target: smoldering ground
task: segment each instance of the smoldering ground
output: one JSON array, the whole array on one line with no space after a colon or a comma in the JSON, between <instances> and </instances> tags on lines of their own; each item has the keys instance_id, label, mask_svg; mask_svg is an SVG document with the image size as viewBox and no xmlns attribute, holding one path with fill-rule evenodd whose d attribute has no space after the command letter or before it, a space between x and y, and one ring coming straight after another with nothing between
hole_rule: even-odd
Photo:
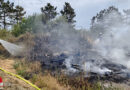
<instances>
[{"instance_id":1,"label":"smoldering ground","mask_svg":"<svg viewBox=\"0 0 130 90\"><path fill-rule=\"evenodd\" d=\"M91 73L95 73L101 75L109 75L118 76L125 78L129 78L130 76L130 42L129 36L130 34L130 28L129 24L130 22L128 18L130 16L126 14L117 13L116 11L113 11L108 14L104 16L102 20L100 21L95 22L89 31L85 31L85 33L81 30L77 30L72 26L64 21L64 19L60 17L55 20L51 21L48 25L43 25L41 21L37 19L35 22L34 26L37 31L35 32L35 36L32 40L34 43L31 47L26 49L27 53L29 53L24 56L29 60L32 61L38 60L42 63L44 68L46 67L51 69L56 70L60 68L60 70L64 70L66 74L72 75L79 72L84 72L85 76L87 76Z\"/></svg>"},{"instance_id":2,"label":"smoldering ground","mask_svg":"<svg viewBox=\"0 0 130 90\"><path fill-rule=\"evenodd\" d=\"M129 28L126 22L125 24L125 17L127 16L121 16L121 19L120 17L116 12L112 12L107 16L104 17L103 21L94 24L94 29L89 31L90 32L85 35L88 35L89 39L83 36L80 30L76 30L68 24L64 22L59 20L60 21L56 22L53 28L49 30L50 32L43 33L41 36L37 33L38 35L36 39L34 40L36 43L34 47L30 51L30 56L31 60L38 60L44 63L44 65L50 65L54 67L52 68L59 68L59 66L62 70L62 65L66 67L65 69L65 73L68 74L73 74L82 71L86 73L86 77L90 72L96 73L101 75L108 74L112 73L116 71L116 73L127 73L129 76L129 70L128 65L127 65L129 61L127 60L129 56L129 49L128 51L129 45L129 39L128 41L129 29ZM39 29L43 31L44 28ZM102 30L99 29L103 28L102 29ZM126 41L123 40L125 39ZM58 63L61 62L63 63Z\"/></svg>"}]
</instances>

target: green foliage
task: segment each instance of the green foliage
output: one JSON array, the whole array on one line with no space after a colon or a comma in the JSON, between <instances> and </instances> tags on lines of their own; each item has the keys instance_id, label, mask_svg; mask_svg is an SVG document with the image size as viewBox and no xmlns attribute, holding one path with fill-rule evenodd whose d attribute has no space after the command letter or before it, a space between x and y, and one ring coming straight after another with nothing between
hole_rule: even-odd
<instances>
[{"instance_id":1,"label":"green foliage","mask_svg":"<svg viewBox=\"0 0 130 90\"><path fill-rule=\"evenodd\" d=\"M22 19L22 21L13 26L12 33L14 36L18 37L18 36L27 32L36 33L42 32L42 33L46 32L50 32L50 31L55 29L56 28L60 26L60 24L64 24L65 23L67 24L68 22L72 23L76 22L72 19L75 17L75 13L73 8L71 7L69 3L64 3L67 5L65 6L63 11L60 12L62 12L62 16L61 16L57 18L56 19L57 14L58 14L56 10L58 8L53 6L49 3L48 2L46 6L41 8L41 10L42 14L39 15L35 14L24 19ZM19 9L20 9L21 13L20 15L25 15L22 13L24 13L22 8L18 7L16 8ZM16 18L16 20L20 20L22 18L18 17L20 18ZM72 26L71 24L70 26Z\"/></svg>"},{"instance_id":2,"label":"green foliage","mask_svg":"<svg viewBox=\"0 0 130 90\"><path fill-rule=\"evenodd\" d=\"M5 29L1 29L3 30L0 30L0 38L6 37L8 33L9 32Z\"/></svg>"},{"instance_id":3,"label":"green foliage","mask_svg":"<svg viewBox=\"0 0 130 90\"><path fill-rule=\"evenodd\" d=\"M34 15L28 17L22 20L23 21L18 24L14 25L12 30L12 34L17 37L18 36L27 32L36 33L40 32L44 32L44 31L49 29L47 29L48 27L47 26L52 24L47 23L49 24L47 25L43 25L41 20L42 16L43 15L38 15L34 14Z\"/></svg>"},{"instance_id":4,"label":"green foliage","mask_svg":"<svg viewBox=\"0 0 130 90\"><path fill-rule=\"evenodd\" d=\"M29 16L28 18L24 19L21 20L23 21L13 26L12 33L13 35L17 37L18 36L27 32L33 31L32 30L34 24L35 16Z\"/></svg>"},{"instance_id":5,"label":"green foliage","mask_svg":"<svg viewBox=\"0 0 130 90\"><path fill-rule=\"evenodd\" d=\"M16 63L13 65L14 69L18 69L18 68L20 65L20 63Z\"/></svg>"},{"instance_id":6,"label":"green foliage","mask_svg":"<svg viewBox=\"0 0 130 90\"><path fill-rule=\"evenodd\" d=\"M8 32L6 29L0 29L0 39L4 39L5 40L11 38L12 36L9 30Z\"/></svg>"},{"instance_id":7,"label":"green foliage","mask_svg":"<svg viewBox=\"0 0 130 90\"><path fill-rule=\"evenodd\" d=\"M52 19L56 17L58 13L57 13L56 9L58 8L53 6L49 3L48 2L46 6L41 8L41 10L43 17L42 15L42 20L43 24L45 24Z\"/></svg>"},{"instance_id":8,"label":"green foliage","mask_svg":"<svg viewBox=\"0 0 130 90\"><path fill-rule=\"evenodd\" d=\"M39 33L43 32L41 33L48 32L49 32L54 29L60 26L60 24L64 24L63 25L66 23L67 25L67 20L62 16L59 17L54 20L53 20L49 22L48 21L46 25L43 25L41 18L42 18L42 15L38 15L34 14L33 16L30 16L22 20L22 22L20 22L20 23L13 26L12 33L14 36L18 37L18 36L27 32L35 33Z\"/></svg>"},{"instance_id":9,"label":"green foliage","mask_svg":"<svg viewBox=\"0 0 130 90\"><path fill-rule=\"evenodd\" d=\"M8 25L9 26L10 26L16 23L14 22L17 21L17 22L21 20L23 17L25 13L24 12L23 14L24 10L21 6L16 6L16 8L14 8L14 3L10 3L9 0L7 1L1 0L0 3L0 23L2 24L0 24L2 28L6 29Z\"/></svg>"},{"instance_id":10,"label":"green foliage","mask_svg":"<svg viewBox=\"0 0 130 90\"><path fill-rule=\"evenodd\" d=\"M24 8L18 5L17 5L14 10L14 12L15 20L17 24L22 21L22 19L25 17L23 16L27 13L24 11Z\"/></svg>"},{"instance_id":11,"label":"green foliage","mask_svg":"<svg viewBox=\"0 0 130 90\"><path fill-rule=\"evenodd\" d=\"M25 76L25 74L26 74L24 70L18 70L17 73L18 75Z\"/></svg>"},{"instance_id":12,"label":"green foliage","mask_svg":"<svg viewBox=\"0 0 130 90\"><path fill-rule=\"evenodd\" d=\"M18 75L20 75L25 78L27 79L30 78L30 74L26 71L26 66L25 68L26 64L25 66L24 62L15 62L14 67L14 69L16 69Z\"/></svg>"},{"instance_id":13,"label":"green foliage","mask_svg":"<svg viewBox=\"0 0 130 90\"><path fill-rule=\"evenodd\" d=\"M34 74L31 79L31 82L34 83L36 82L38 77L36 77L38 76Z\"/></svg>"},{"instance_id":14,"label":"green foliage","mask_svg":"<svg viewBox=\"0 0 130 90\"><path fill-rule=\"evenodd\" d=\"M7 25L11 24L10 21L11 20L8 21L7 19L11 19L10 18L10 14L12 13L12 8L14 5L12 2L11 5L9 1L5 2L6 1L2 0L0 2L0 14L1 20L0 18L1 22L1 27L3 24L4 29L5 29Z\"/></svg>"},{"instance_id":15,"label":"green foliage","mask_svg":"<svg viewBox=\"0 0 130 90\"><path fill-rule=\"evenodd\" d=\"M23 30L21 30L19 24L18 25L14 25L12 32L13 35L17 37L18 36L21 34L23 34Z\"/></svg>"},{"instance_id":16,"label":"green foliage","mask_svg":"<svg viewBox=\"0 0 130 90\"><path fill-rule=\"evenodd\" d=\"M65 2L65 4L63 10L61 10L61 12L62 16L63 16L67 19L68 23L72 23L76 22L74 19L74 18L76 15L73 8L71 6L68 2Z\"/></svg>"}]
</instances>

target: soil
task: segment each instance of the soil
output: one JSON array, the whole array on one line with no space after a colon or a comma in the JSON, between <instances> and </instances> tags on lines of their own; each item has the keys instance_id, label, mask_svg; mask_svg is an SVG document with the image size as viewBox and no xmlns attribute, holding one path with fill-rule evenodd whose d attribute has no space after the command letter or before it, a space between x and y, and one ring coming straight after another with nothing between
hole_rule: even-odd
<instances>
[{"instance_id":1,"label":"soil","mask_svg":"<svg viewBox=\"0 0 130 90\"><path fill-rule=\"evenodd\" d=\"M2 77L4 85L4 90L36 90L36 89L32 87L23 81L13 76L7 74L2 71L0 71L0 77ZM6 59L4 60L0 60L0 67L12 73L16 73L15 69L14 69L13 65L15 61L14 60L10 60Z\"/></svg>"}]
</instances>

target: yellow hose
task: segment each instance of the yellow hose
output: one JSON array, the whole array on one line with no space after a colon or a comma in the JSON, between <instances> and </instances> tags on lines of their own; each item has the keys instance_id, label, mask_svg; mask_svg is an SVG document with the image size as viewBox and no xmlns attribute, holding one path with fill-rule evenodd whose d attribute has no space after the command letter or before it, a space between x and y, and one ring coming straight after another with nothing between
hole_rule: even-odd
<instances>
[{"instance_id":1,"label":"yellow hose","mask_svg":"<svg viewBox=\"0 0 130 90\"><path fill-rule=\"evenodd\" d=\"M10 75L18 78L22 80L33 87L38 90L42 90L39 88L35 85L21 77L20 76L7 71L1 68L0 69L0 70Z\"/></svg>"}]
</instances>

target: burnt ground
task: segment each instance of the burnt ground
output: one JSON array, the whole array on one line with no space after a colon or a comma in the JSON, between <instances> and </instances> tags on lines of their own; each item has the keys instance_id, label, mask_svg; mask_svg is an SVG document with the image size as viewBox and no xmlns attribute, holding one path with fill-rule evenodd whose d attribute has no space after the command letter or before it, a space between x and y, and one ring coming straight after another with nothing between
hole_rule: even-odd
<instances>
[{"instance_id":1,"label":"burnt ground","mask_svg":"<svg viewBox=\"0 0 130 90\"><path fill-rule=\"evenodd\" d=\"M126 67L122 65L113 63L114 62L110 62L110 61L105 59L103 64L100 65L101 68L105 68L104 67L109 69L110 70L112 71L110 72L106 72L103 74L96 73L94 72L89 72L86 76L85 74L85 78L89 78L90 83L91 82L99 80L104 81L119 83L125 83L129 85L130 85L130 73ZM58 73L62 73L60 72L67 69L65 64L64 63L66 58L68 58L68 56L64 54L61 54L61 55L54 58L47 62L43 62L43 68L46 69L51 70L52 74L53 74L58 71ZM80 74L85 72L82 69L80 64L71 64L71 68L75 69L76 71L77 69L77 72L69 74L71 76L73 76L71 77L82 75ZM90 62L94 63L97 62L93 59L88 59L87 62Z\"/></svg>"}]
</instances>

